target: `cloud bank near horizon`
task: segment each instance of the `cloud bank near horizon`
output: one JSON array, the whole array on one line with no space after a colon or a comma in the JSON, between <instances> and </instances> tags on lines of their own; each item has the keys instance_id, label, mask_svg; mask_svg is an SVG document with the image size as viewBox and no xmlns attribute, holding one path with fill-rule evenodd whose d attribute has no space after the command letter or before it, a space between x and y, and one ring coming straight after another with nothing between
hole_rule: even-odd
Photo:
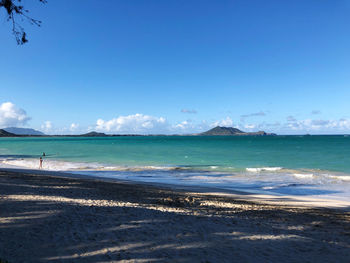
<instances>
[{"instance_id":1,"label":"cloud bank near horizon","mask_svg":"<svg viewBox=\"0 0 350 263\"><path fill-rule=\"evenodd\" d=\"M53 121L44 121L39 129L48 134L80 134L95 130L99 132L121 134L186 134L203 132L216 126L225 126L234 127L246 131L256 131L263 130L267 132L272 132L280 134L303 134L307 133L314 134L341 134L350 133L350 118L330 119L314 119L310 118L298 119L292 115L286 116L284 120L278 120L270 122L264 121L253 121L247 118L257 116L265 116L266 112L259 112L250 114L240 115L240 118L244 117L245 121L235 121L232 117L228 116L218 120L206 121L208 120L195 120L189 119L176 122L171 122L165 117L153 116L139 113L128 115L121 115L109 120L98 118L94 125L86 126L70 119L66 127L55 126ZM24 109L17 107L13 102L5 102L0 105L0 128L4 128L13 126L22 127L29 127L28 123L31 119ZM315 110L312 115L318 115L319 117L320 112Z\"/></svg>"}]
</instances>

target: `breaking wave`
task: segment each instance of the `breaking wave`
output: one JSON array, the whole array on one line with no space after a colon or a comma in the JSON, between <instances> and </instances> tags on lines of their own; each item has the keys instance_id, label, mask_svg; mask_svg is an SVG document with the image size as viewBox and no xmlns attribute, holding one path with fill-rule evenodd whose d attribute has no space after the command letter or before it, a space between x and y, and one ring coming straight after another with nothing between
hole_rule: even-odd
<instances>
[{"instance_id":1,"label":"breaking wave","mask_svg":"<svg viewBox=\"0 0 350 263\"><path fill-rule=\"evenodd\" d=\"M291 194L296 193L300 194L325 193L343 193L350 198L350 175L343 173L319 170L305 169L288 169L281 167L263 167L239 169L232 167L224 167L215 165L169 166L148 165L130 166L103 164L96 162L70 162L61 160L57 160L46 158L43 163L43 169L50 171L58 171L81 174L100 177L143 182L158 183L167 183L181 185L187 185L213 187L229 190L240 190L254 192L266 192L274 194ZM36 158L4 158L0 160L0 167L9 167L29 169L39 169L39 160Z\"/></svg>"},{"instance_id":2,"label":"breaking wave","mask_svg":"<svg viewBox=\"0 0 350 263\"><path fill-rule=\"evenodd\" d=\"M246 168L246 171L251 172L256 172L256 173L264 171L278 171L284 169L281 167L260 167L256 168Z\"/></svg>"}]
</instances>

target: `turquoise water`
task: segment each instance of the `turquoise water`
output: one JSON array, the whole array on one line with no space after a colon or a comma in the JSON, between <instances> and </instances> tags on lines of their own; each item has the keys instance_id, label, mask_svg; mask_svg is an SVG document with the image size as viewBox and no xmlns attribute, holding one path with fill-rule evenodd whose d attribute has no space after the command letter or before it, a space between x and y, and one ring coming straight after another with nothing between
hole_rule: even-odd
<instances>
[{"instance_id":1,"label":"turquoise water","mask_svg":"<svg viewBox=\"0 0 350 263\"><path fill-rule=\"evenodd\" d=\"M82 138L63 137L59 138L0 138L0 161L4 164L37 169L39 156L45 151L44 169L55 170L83 171L101 176L157 182L183 183L190 184L207 185L224 188L252 188L269 191L282 192L292 188L302 193L301 189L307 185L313 189L334 191L335 186L345 193L344 184L348 187L350 171L350 137L342 136L285 136L263 137L237 137L215 136L211 137L189 136L148 136L144 137L116 137Z\"/></svg>"}]
</instances>

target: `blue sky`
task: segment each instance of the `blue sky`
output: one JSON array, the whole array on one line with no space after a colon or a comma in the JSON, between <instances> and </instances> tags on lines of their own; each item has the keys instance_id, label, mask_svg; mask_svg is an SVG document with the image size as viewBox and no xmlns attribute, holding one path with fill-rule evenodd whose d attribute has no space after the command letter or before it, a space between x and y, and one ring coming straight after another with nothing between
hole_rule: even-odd
<instances>
[{"instance_id":1,"label":"blue sky","mask_svg":"<svg viewBox=\"0 0 350 263\"><path fill-rule=\"evenodd\" d=\"M233 1L178 0L174 1L150 0L121 0L115 1L101 0L49 1L45 6L34 0L24 2L32 17L43 20L41 29L23 22L30 42L23 46L17 46L4 12L0 12L0 41L2 48L0 63L0 127L12 126L31 127L50 133L78 133L95 130L111 133L185 133L198 132L217 125L235 126L247 131L262 130L283 134L324 133L350 133L350 0L326 1L313 0L277 1Z\"/></svg>"}]
</instances>

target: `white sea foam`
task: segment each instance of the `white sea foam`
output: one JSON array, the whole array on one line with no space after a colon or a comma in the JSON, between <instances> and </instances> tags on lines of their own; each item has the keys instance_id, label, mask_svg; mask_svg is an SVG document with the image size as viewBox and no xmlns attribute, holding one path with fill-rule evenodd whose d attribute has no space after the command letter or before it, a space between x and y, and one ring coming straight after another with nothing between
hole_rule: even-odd
<instances>
[{"instance_id":1,"label":"white sea foam","mask_svg":"<svg viewBox=\"0 0 350 263\"><path fill-rule=\"evenodd\" d=\"M273 172L274 171L278 171L284 169L281 167L260 167L258 168L246 168L246 171L251 172L253 172L257 173L263 171L269 171Z\"/></svg>"},{"instance_id":2,"label":"white sea foam","mask_svg":"<svg viewBox=\"0 0 350 263\"><path fill-rule=\"evenodd\" d=\"M272 190L277 188L277 186L264 186L266 187L262 187L262 189L267 190Z\"/></svg>"},{"instance_id":3,"label":"white sea foam","mask_svg":"<svg viewBox=\"0 0 350 263\"><path fill-rule=\"evenodd\" d=\"M60 171L65 171L101 177L148 182L177 184L203 186L212 186L224 189L245 189L248 191L257 189L274 193L279 193L282 191L285 193L307 193L308 189L314 190L316 189L329 191L333 191L337 195L350 196L349 186L350 180L350 175L330 171L305 169L297 170L285 169L281 167L268 167L246 168L246 172L232 167L229 169L219 166L155 166L157 165L132 166L95 163L73 162L45 158L43 164L43 170ZM2 158L0 163L10 166L20 167L30 169L39 169L39 160L36 158Z\"/></svg>"},{"instance_id":4,"label":"white sea foam","mask_svg":"<svg viewBox=\"0 0 350 263\"><path fill-rule=\"evenodd\" d=\"M342 175L329 175L330 178L343 181L347 181L350 182L350 176Z\"/></svg>"},{"instance_id":5,"label":"white sea foam","mask_svg":"<svg viewBox=\"0 0 350 263\"><path fill-rule=\"evenodd\" d=\"M87 164L88 163L70 162L51 160L44 160L43 163L43 169L46 170L58 171L79 170L83 170L94 169L98 170L100 168L99 165L91 163ZM26 168L31 169L39 169L39 160L37 159L6 159L1 162L5 164L13 166Z\"/></svg>"},{"instance_id":6,"label":"white sea foam","mask_svg":"<svg viewBox=\"0 0 350 263\"><path fill-rule=\"evenodd\" d=\"M276 184L278 185L270 186L266 186L262 187L262 189L267 190L272 190L284 187L292 186L295 184Z\"/></svg>"},{"instance_id":7,"label":"white sea foam","mask_svg":"<svg viewBox=\"0 0 350 263\"><path fill-rule=\"evenodd\" d=\"M299 173L295 173L292 175L298 178L306 179L310 179L313 178L314 175L312 174L305 174Z\"/></svg>"},{"instance_id":8,"label":"white sea foam","mask_svg":"<svg viewBox=\"0 0 350 263\"><path fill-rule=\"evenodd\" d=\"M115 166L105 165L98 163L69 162L67 161L50 160L44 159L43 164L43 169L53 171L82 171L86 170L93 171L132 171L155 170L162 170L167 171L177 169L181 169L180 167L162 166L150 166L152 165L144 166ZM21 167L29 169L39 169L39 159L14 159L6 159L0 160L0 163L7 165L18 167Z\"/></svg>"}]
</instances>

